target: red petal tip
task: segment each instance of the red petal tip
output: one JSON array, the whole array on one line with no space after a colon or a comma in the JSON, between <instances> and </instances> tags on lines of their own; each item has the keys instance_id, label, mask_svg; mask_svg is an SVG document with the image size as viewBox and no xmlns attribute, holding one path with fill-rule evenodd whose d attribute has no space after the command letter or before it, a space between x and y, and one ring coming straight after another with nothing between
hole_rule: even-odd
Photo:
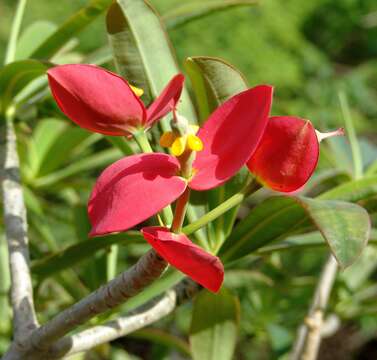
<instances>
[{"instance_id":1,"label":"red petal tip","mask_svg":"<svg viewBox=\"0 0 377 360\"><path fill-rule=\"evenodd\" d=\"M183 234L175 234L171 232L166 228L162 227L146 227L141 230L144 237L162 258L163 258L170 264L175 267L212 292L218 292L222 284L224 276L224 270L223 265L218 257L211 255L195 244L191 242L187 236Z\"/></svg>"}]
</instances>

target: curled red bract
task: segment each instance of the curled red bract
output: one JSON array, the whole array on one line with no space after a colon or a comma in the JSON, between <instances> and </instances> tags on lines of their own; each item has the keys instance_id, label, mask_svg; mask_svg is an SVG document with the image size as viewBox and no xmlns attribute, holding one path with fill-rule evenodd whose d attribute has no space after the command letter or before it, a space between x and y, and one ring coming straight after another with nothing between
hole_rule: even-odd
<instances>
[{"instance_id":1,"label":"curled red bract","mask_svg":"<svg viewBox=\"0 0 377 360\"><path fill-rule=\"evenodd\" d=\"M219 258L208 253L198 246L190 241L186 235L182 234L175 234L171 232L166 228L162 227L146 227L141 230L144 237L162 258L175 267L209 290L216 292L220 289L224 276L224 268Z\"/></svg>"},{"instance_id":2,"label":"curled red bract","mask_svg":"<svg viewBox=\"0 0 377 360\"><path fill-rule=\"evenodd\" d=\"M126 80L116 74L94 65L78 64L61 65L51 68L47 73L51 91L59 107L65 115L80 126L90 131L113 136L122 136L129 135L139 127L148 128L155 122L172 110L178 101L183 87L184 77L181 73L173 77L158 97L147 110L143 103L134 92Z\"/></svg>"},{"instance_id":3,"label":"curled red bract","mask_svg":"<svg viewBox=\"0 0 377 360\"><path fill-rule=\"evenodd\" d=\"M249 169L257 178L262 184L274 190L282 192L292 192L302 187L309 179L316 167L319 155L319 144L315 129L309 120L287 116L277 116L270 118L263 136L255 152L248 161L247 165Z\"/></svg>"}]
</instances>

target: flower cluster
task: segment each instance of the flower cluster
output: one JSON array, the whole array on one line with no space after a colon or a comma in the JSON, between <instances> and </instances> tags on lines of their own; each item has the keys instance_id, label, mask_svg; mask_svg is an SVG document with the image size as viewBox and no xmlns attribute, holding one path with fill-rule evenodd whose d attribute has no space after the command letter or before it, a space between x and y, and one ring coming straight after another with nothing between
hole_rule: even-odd
<instances>
[{"instance_id":1,"label":"flower cluster","mask_svg":"<svg viewBox=\"0 0 377 360\"><path fill-rule=\"evenodd\" d=\"M92 227L90 237L125 231L148 219L176 200L187 199L190 189L198 191L213 189L223 184L234 175L245 165L260 183L271 189L283 192L296 191L306 183L314 171L318 162L320 140L328 135L317 132L308 120L287 116L270 116L273 88L267 85L260 85L237 94L225 102L212 113L199 130L177 113L177 106L184 82L184 75L178 74L172 79L153 103L146 109L140 98L142 92L117 75L93 65L61 65L48 70L49 85L60 109L78 125L91 131L114 136L131 136L139 131L145 131L169 112L173 113L172 130L163 134L159 145L169 148L171 153L145 153L125 157L106 168L96 182L88 204L88 212ZM221 287L224 273L223 266L219 258L206 252L180 232L181 222L168 227L144 227L141 231L144 237L162 258L209 290L216 292ZM330 134L340 134L341 130Z\"/></svg>"}]
</instances>

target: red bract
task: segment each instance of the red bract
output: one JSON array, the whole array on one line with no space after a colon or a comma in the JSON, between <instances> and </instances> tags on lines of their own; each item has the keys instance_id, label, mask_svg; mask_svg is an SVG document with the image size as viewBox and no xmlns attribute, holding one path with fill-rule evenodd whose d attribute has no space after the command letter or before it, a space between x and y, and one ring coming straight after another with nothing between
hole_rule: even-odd
<instances>
[{"instance_id":1,"label":"red bract","mask_svg":"<svg viewBox=\"0 0 377 360\"><path fill-rule=\"evenodd\" d=\"M64 114L80 126L91 131L107 135L120 136L129 135L138 128L149 128L155 122L172 110L178 101L183 87L184 77L181 73L174 77L147 110L142 102L123 78L114 73L93 65L75 64L69 64L54 67L47 72L50 87L53 95L58 105Z\"/></svg>"},{"instance_id":2,"label":"red bract","mask_svg":"<svg viewBox=\"0 0 377 360\"><path fill-rule=\"evenodd\" d=\"M251 157L247 164L250 171L256 176L260 183L274 190L282 192L293 192L304 186L314 172L318 161L319 153L319 143L322 137L328 137L317 132L309 120L294 117L284 116L276 116L269 119L265 132L255 152ZM330 136L343 134L341 130L329 134Z\"/></svg>"},{"instance_id":3,"label":"red bract","mask_svg":"<svg viewBox=\"0 0 377 360\"><path fill-rule=\"evenodd\" d=\"M141 230L144 237L159 254L163 258L172 265L176 267L181 271L206 288L214 292L218 291L223 281L224 273L224 269L220 259L206 252L201 248L193 243L183 234L174 234L167 229L162 227L146 227Z\"/></svg>"},{"instance_id":4,"label":"red bract","mask_svg":"<svg viewBox=\"0 0 377 360\"><path fill-rule=\"evenodd\" d=\"M175 157L165 154L138 154L120 160L105 169L98 180L91 195L88 208L92 229L90 236L95 236L127 230L145 220L179 197L187 187L197 190L206 190L219 186L238 172L256 149L266 127L272 99L272 88L268 86L257 86L233 97L218 108L208 119L198 134L204 145L204 151L198 152L193 165L193 176L189 179L185 179L180 176L180 165ZM223 279L223 268L219 259L203 250L194 244L183 234L174 234L164 228L144 228L142 231L144 236L161 257L211 291L218 291Z\"/></svg>"}]
</instances>

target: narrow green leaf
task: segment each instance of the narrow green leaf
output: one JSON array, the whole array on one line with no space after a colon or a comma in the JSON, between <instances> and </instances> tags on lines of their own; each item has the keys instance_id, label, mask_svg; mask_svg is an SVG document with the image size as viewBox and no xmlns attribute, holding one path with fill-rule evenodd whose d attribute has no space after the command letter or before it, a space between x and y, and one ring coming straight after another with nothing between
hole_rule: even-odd
<instances>
[{"instance_id":1,"label":"narrow green leaf","mask_svg":"<svg viewBox=\"0 0 377 360\"><path fill-rule=\"evenodd\" d=\"M26 28L22 33L20 37L17 45L17 49L15 59L18 60L25 59L29 58L32 53L57 29L57 26L49 21L40 20L33 23Z\"/></svg>"},{"instance_id":2,"label":"narrow green leaf","mask_svg":"<svg viewBox=\"0 0 377 360\"><path fill-rule=\"evenodd\" d=\"M42 165L44 160L48 154L52 145L61 135L67 127L67 123L57 119L52 118L48 119L43 119L38 122L33 132L32 137L28 146L27 160L31 172L30 176L34 177L38 174L39 170Z\"/></svg>"},{"instance_id":3,"label":"narrow green leaf","mask_svg":"<svg viewBox=\"0 0 377 360\"><path fill-rule=\"evenodd\" d=\"M107 28L109 35L109 39L113 52L115 62L118 72L132 84L143 89L145 93L144 100L148 103L153 99L157 97L161 91L171 78L179 72L167 35L159 16L149 4L143 0L118 0L111 5L107 14ZM196 115L190 99L185 89L181 97L181 101L179 105L179 112L186 117L192 122L196 122ZM164 118L161 123L163 130L169 129L168 119Z\"/></svg>"},{"instance_id":4,"label":"narrow green leaf","mask_svg":"<svg viewBox=\"0 0 377 360\"><path fill-rule=\"evenodd\" d=\"M17 4L16 12L12 24L12 26L6 50L4 62L5 65L14 61L17 47L17 43L23 17L27 1L28 0L19 0Z\"/></svg>"},{"instance_id":5,"label":"narrow green leaf","mask_svg":"<svg viewBox=\"0 0 377 360\"><path fill-rule=\"evenodd\" d=\"M370 198L377 195L377 175L367 177L357 180L355 180L342 184L327 191L318 196L317 198L325 200L328 199L336 199L345 201L356 202Z\"/></svg>"},{"instance_id":6,"label":"narrow green leaf","mask_svg":"<svg viewBox=\"0 0 377 360\"><path fill-rule=\"evenodd\" d=\"M235 227L220 250L219 255L224 261L231 261L245 256L261 247L266 245L292 231L296 224L305 219L305 210L295 204L289 197L273 197L264 201L251 210L249 214Z\"/></svg>"},{"instance_id":7,"label":"narrow green leaf","mask_svg":"<svg viewBox=\"0 0 377 360\"><path fill-rule=\"evenodd\" d=\"M163 19L168 29L176 28L194 20L196 20L206 16L214 14L214 13L227 10L231 8L245 6L252 6L257 4L258 0L233 0L211 1L202 1L200 2L191 2L185 3L171 10L163 15Z\"/></svg>"},{"instance_id":8,"label":"narrow green leaf","mask_svg":"<svg viewBox=\"0 0 377 360\"><path fill-rule=\"evenodd\" d=\"M345 124L346 130L346 134L350 142L352 153L353 162L354 168L354 175L355 179L360 179L363 174L363 164L360 146L357 138L352 118L347 98L345 92L339 92L338 96Z\"/></svg>"},{"instance_id":9,"label":"narrow green leaf","mask_svg":"<svg viewBox=\"0 0 377 360\"><path fill-rule=\"evenodd\" d=\"M154 282L140 293L133 297L129 299L126 303L121 306L121 312L126 314L138 307L144 304L154 298L160 295L177 284L185 277L183 273L173 268L168 268L168 269L163 275L163 276Z\"/></svg>"},{"instance_id":10,"label":"narrow green leaf","mask_svg":"<svg viewBox=\"0 0 377 360\"><path fill-rule=\"evenodd\" d=\"M207 291L203 291L195 298L190 329L190 340L192 355L194 360L232 360L236 344L240 312L238 298L232 295L227 289L223 288L218 294L214 294Z\"/></svg>"},{"instance_id":11,"label":"narrow green leaf","mask_svg":"<svg viewBox=\"0 0 377 360\"><path fill-rule=\"evenodd\" d=\"M104 12L112 2L112 0L91 0L88 5L80 10L68 19L37 48L30 56L37 59L49 59L54 55L74 36L77 34Z\"/></svg>"},{"instance_id":12,"label":"narrow green leaf","mask_svg":"<svg viewBox=\"0 0 377 360\"><path fill-rule=\"evenodd\" d=\"M13 62L4 67L0 71L0 113L4 114L14 97L27 85L32 81L45 73L52 64L35 60L24 60Z\"/></svg>"},{"instance_id":13,"label":"narrow green leaf","mask_svg":"<svg viewBox=\"0 0 377 360\"><path fill-rule=\"evenodd\" d=\"M96 136L85 130L76 126L69 126L67 123L64 129L56 138L55 135L55 131L50 131L48 135L45 131L44 134L47 136L54 136L54 140L54 141L49 144L48 152L40 153L39 165L37 175L41 177L47 176L57 169L62 169L67 162L71 163L70 167L77 165L76 159L80 159L80 163L83 159L85 154L83 152L83 146L87 140L94 138L95 142L101 138ZM39 148L39 144L43 143L39 137L34 138L35 146ZM102 157L100 152L98 152L99 157L98 161ZM89 157L84 157L89 160L94 154ZM105 149L102 153L103 154L107 153ZM79 148L82 152L76 150ZM90 160L87 165L90 166ZM86 167L87 169L91 167Z\"/></svg>"},{"instance_id":14,"label":"narrow green leaf","mask_svg":"<svg viewBox=\"0 0 377 360\"><path fill-rule=\"evenodd\" d=\"M161 329L153 328L145 328L134 332L128 335L129 338L148 340L153 342L157 344L166 346L169 350L174 349L178 350L181 353L186 356L190 356L191 355L189 346L187 342L179 337L175 335L169 333Z\"/></svg>"},{"instance_id":15,"label":"narrow green leaf","mask_svg":"<svg viewBox=\"0 0 377 360\"><path fill-rule=\"evenodd\" d=\"M33 186L38 188L47 187L52 185L69 177L79 173L97 168L103 167L119 159L123 155L118 149L112 148L114 149L107 149L81 159L71 164L60 170L58 170L45 176L38 178L33 181Z\"/></svg>"},{"instance_id":16,"label":"narrow green leaf","mask_svg":"<svg viewBox=\"0 0 377 360\"><path fill-rule=\"evenodd\" d=\"M125 233L103 237L98 237L81 242L68 247L65 249L41 259L33 261L31 267L32 273L40 278L44 278L50 276L55 273L65 269L71 267L82 260L91 256L97 251L101 249L107 248L114 244L120 244L134 242L145 241L140 232L134 231L130 231Z\"/></svg>"},{"instance_id":17,"label":"narrow green leaf","mask_svg":"<svg viewBox=\"0 0 377 360\"><path fill-rule=\"evenodd\" d=\"M219 253L225 262L238 259L268 244L292 233L293 231L308 225L308 219L312 223L312 227L320 231L341 267L347 267L355 261L367 243L370 230L370 221L368 213L361 206L343 201L310 199L302 197L282 197L278 196L266 200L254 208L249 214L234 230Z\"/></svg>"},{"instance_id":18,"label":"narrow green leaf","mask_svg":"<svg viewBox=\"0 0 377 360\"><path fill-rule=\"evenodd\" d=\"M116 276L117 272L117 264L118 258L119 248L117 244L113 244L109 249L109 250L106 255L106 275L107 281L111 280Z\"/></svg>"}]
</instances>

